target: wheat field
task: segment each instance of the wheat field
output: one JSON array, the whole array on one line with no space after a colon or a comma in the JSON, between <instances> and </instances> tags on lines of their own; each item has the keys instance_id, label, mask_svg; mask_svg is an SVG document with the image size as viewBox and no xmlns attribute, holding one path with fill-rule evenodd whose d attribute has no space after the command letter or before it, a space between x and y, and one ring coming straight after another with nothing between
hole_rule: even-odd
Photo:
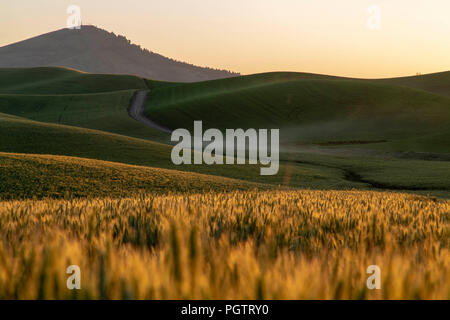
<instances>
[{"instance_id":1,"label":"wheat field","mask_svg":"<svg viewBox=\"0 0 450 320\"><path fill-rule=\"evenodd\" d=\"M278 191L241 191L222 193L152 195L144 194L122 199L104 198L93 199L4 201L0 203L0 299L450 299L450 201L399 193L359 191ZM68 265L79 265L81 272L81 290L69 290L66 286ZM381 290L368 290L366 283L368 276L366 270L369 265L378 265L381 271Z\"/></svg>"}]
</instances>

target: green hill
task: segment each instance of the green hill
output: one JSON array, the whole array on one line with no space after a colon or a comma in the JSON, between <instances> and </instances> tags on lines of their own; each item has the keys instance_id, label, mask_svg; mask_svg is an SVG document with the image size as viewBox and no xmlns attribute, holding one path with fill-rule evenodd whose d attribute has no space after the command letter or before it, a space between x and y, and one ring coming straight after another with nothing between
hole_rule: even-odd
<instances>
[{"instance_id":1,"label":"green hill","mask_svg":"<svg viewBox=\"0 0 450 320\"><path fill-rule=\"evenodd\" d=\"M125 76L90 75L71 70L58 68L0 69L0 152L70 156L143 166L199 173L260 183L312 189L387 188L401 190L448 193L448 162L372 159L370 155L354 155L350 152L341 156L303 154L303 145L314 143L328 146L322 148L372 148L396 152L402 149L433 152L448 152L449 138L449 98L428 92L374 81L349 79L320 75L288 73L265 74L191 84L167 83ZM171 147L163 142L168 141L168 135L147 127L129 117L127 110L133 93L142 88L151 88L148 106L151 117L174 128L180 126L189 127L193 120L202 119L207 127L280 127L285 142L295 142L294 154L282 153L279 175L274 176L259 176L260 166L239 165L229 166L188 165L175 167L170 160ZM76 82L70 88L64 85L71 81ZM70 180L73 171L65 172Z\"/></svg>"},{"instance_id":2,"label":"green hill","mask_svg":"<svg viewBox=\"0 0 450 320\"><path fill-rule=\"evenodd\" d=\"M131 89L148 89L145 80L136 76L122 75L89 74L66 68L46 67L40 68L0 68L0 93L17 94L83 94L115 91Z\"/></svg>"},{"instance_id":3,"label":"green hill","mask_svg":"<svg viewBox=\"0 0 450 320\"><path fill-rule=\"evenodd\" d=\"M102 75L88 74L64 68L0 69L0 112L44 122L56 123L104 131L138 138L167 142L168 135L138 123L128 116L126 109L135 90L152 88L146 111L151 118L171 128L191 127L194 120L202 119L205 126L223 128L281 128L282 142L327 144L336 142L356 144L360 147L396 151L446 152L446 147L450 141L450 98L432 92L446 90L450 84L450 72L413 77L373 80L354 79L303 73L269 73L212 81L184 84L153 81L132 76Z\"/></svg>"},{"instance_id":4,"label":"green hill","mask_svg":"<svg viewBox=\"0 0 450 320\"><path fill-rule=\"evenodd\" d=\"M170 147L164 144L107 132L64 125L40 122L0 113L0 133L1 139L0 152L6 152L40 154L65 155L120 162L139 165L152 165L157 166L170 161Z\"/></svg>"},{"instance_id":5,"label":"green hill","mask_svg":"<svg viewBox=\"0 0 450 320\"><path fill-rule=\"evenodd\" d=\"M155 88L150 94L147 106L147 114L156 121L172 129L183 127L192 128L193 120L203 120L204 127L224 128L280 128L283 142L322 143L339 141L360 142L385 142L396 146L399 151L407 151L413 145L413 151L447 152L446 147L450 142L449 130L450 126L450 98L421 90L388 84L382 81L375 81L341 78L318 75L287 73L270 73L236 78ZM430 143L435 135L440 135L439 145ZM409 141L402 145L401 140Z\"/></svg>"},{"instance_id":6,"label":"green hill","mask_svg":"<svg viewBox=\"0 0 450 320\"><path fill-rule=\"evenodd\" d=\"M414 88L434 93L443 95L450 96L450 71L445 71L447 72L442 72L430 74L405 77L394 78L388 79L379 79L380 82Z\"/></svg>"},{"instance_id":7,"label":"green hill","mask_svg":"<svg viewBox=\"0 0 450 320\"><path fill-rule=\"evenodd\" d=\"M259 176L259 166L249 165L222 166L192 165L177 166L172 163L170 155L171 147L167 145L143 139L139 139L107 132L64 125L39 122L10 115L0 114L0 133L1 139L0 152L54 155L62 155L110 161L136 165L170 169L200 173L275 185L282 185L287 174L290 178L290 185L294 187L324 188L330 185L337 189L356 187L360 184L346 180L338 169L316 167L311 165L293 166L281 164L279 175L273 176Z\"/></svg>"},{"instance_id":8,"label":"green hill","mask_svg":"<svg viewBox=\"0 0 450 320\"><path fill-rule=\"evenodd\" d=\"M157 194L171 192L196 193L211 191L223 191L261 189L269 189L269 186L238 180L172 170L128 165L97 160L61 156L0 153L0 178L2 182L0 186L0 199L52 198L73 197L128 197L143 192Z\"/></svg>"},{"instance_id":9,"label":"green hill","mask_svg":"<svg viewBox=\"0 0 450 320\"><path fill-rule=\"evenodd\" d=\"M318 155L306 155L298 154L289 161L282 161L278 176L259 176L259 166L241 165L225 166L190 165L180 166L173 165L170 159L170 146L142 139L138 139L100 131L55 124L44 123L21 118L16 116L0 114L0 152L51 155L61 155L109 161L120 163L204 174L230 178L258 183L313 189L347 189L356 188L361 189L380 188L417 191L424 190L431 194L433 190L448 191L449 163L444 161L422 161L375 159L356 157L342 157ZM70 180L75 171L62 169L60 174ZM21 170L17 170L17 174L11 174L19 184L23 182ZM3 166L1 172L7 169Z\"/></svg>"},{"instance_id":10,"label":"green hill","mask_svg":"<svg viewBox=\"0 0 450 320\"><path fill-rule=\"evenodd\" d=\"M15 115L20 117L47 123L61 124L103 131L138 138L163 141L168 140L168 136L155 129L146 126L136 121L129 116L127 110L135 90L124 90L104 93L85 94L45 95L15 94L0 94L0 113Z\"/></svg>"},{"instance_id":11,"label":"green hill","mask_svg":"<svg viewBox=\"0 0 450 320\"><path fill-rule=\"evenodd\" d=\"M157 86L166 83L146 80L133 76L88 74L74 70L63 68L22 68L0 69L0 113L10 114L37 121L60 124L105 131L132 137L160 141L168 141L167 135L137 122L129 117L127 110L134 92L139 89L148 89L148 86Z\"/></svg>"}]
</instances>

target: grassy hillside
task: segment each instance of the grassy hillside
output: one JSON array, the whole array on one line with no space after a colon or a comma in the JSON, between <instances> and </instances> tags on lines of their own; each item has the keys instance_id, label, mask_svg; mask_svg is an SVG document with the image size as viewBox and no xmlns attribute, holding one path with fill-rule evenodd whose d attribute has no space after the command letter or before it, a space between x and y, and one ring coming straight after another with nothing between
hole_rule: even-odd
<instances>
[{"instance_id":1,"label":"grassy hillside","mask_svg":"<svg viewBox=\"0 0 450 320\"><path fill-rule=\"evenodd\" d=\"M55 124L42 123L13 116L0 114L0 133L1 139L0 152L62 155L117 162L128 164L193 172L261 183L301 188L326 189L341 189L358 188L367 189L380 187L401 190L425 190L432 195L434 191L445 191L444 197L448 192L449 182L450 163L441 161L425 161L376 159L356 157L340 157L319 155L293 154L290 161L281 161L279 175L271 176L259 176L260 165L209 166L205 165L192 165L174 166L170 159L171 147L163 144L100 131Z\"/></svg>"},{"instance_id":2,"label":"grassy hillside","mask_svg":"<svg viewBox=\"0 0 450 320\"><path fill-rule=\"evenodd\" d=\"M302 146L293 155L283 154L279 174L272 177L259 176L259 166L200 166L188 165L177 167L170 160L170 146L154 142L154 140L167 141L167 136L132 120L126 110L135 89L85 94L68 93L58 94L65 88L48 75L22 86L23 92L37 90L41 93L0 93L0 152L63 155L160 168L188 171L261 183L314 189L381 188L448 193L448 162L431 162L400 160L392 161L374 161L368 157L302 156ZM284 73L259 75L186 85L145 80L146 86L151 87L150 104L153 110L169 117L171 121L184 121L197 117L216 126L227 126L231 120L234 128L249 122L256 127L277 124L297 124L281 130L292 137L320 143L334 139L355 140L370 140L388 136L397 138L383 143L374 143L363 146L395 151L401 149L408 141L408 149L440 152L448 146L448 98L410 89L317 75ZM56 68L42 68L59 79L83 75L71 70ZM89 90L109 87L106 77ZM210 102L216 103L215 107L223 111L218 116L208 110ZM93 86L86 78L78 78L78 87ZM26 78L25 68L13 71ZM36 69L31 69L28 78L33 79Z\"/></svg>"},{"instance_id":3,"label":"grassy hillside","mask_svg":"<svg viewBox=\"0 0 450 320\"><path fill-rule=\"evenodd\" d=\"M61 124L91 129L120 134L126 136L150 140L169 141L169 136L155 129L146 126L136 121L129 116L127 109L135 90L125 90L112 92L91 94L42 95L18 94L0 94L0 113L14 115L29 119L48 123Z\"/></svg>"},{"instance_id":4,"label":"grassy hillside","mask_svg":"<svg viewBox=\"0 0 450 320\"><path fill-rule=\"evenodd\" d=\"M113 75L91 74L80 72L76 70L63 68L41 67L43 68L0 68L0 93L17 94L83 94L105 92L132 89L147 89L145 81L141 78L135 76L123 75Z\"/></svg>"},{"instance_id":5,"label":"grassy hillside","mask_svg":"<svg viewBox=\"0 0 450 320\"><path fill-rule=\"evenodd\" d=\"M47 67L45 68L20 68L0 69L0 113L16 115L25 118L44 122L62 124L104 131L142 139L161 141L168 141L168 135L139 123L129 117L127 110L135 90L161 85L169 85L169 83L143 79L133 76L88 74L65 68Z\"/></svg>"},{"instance_id":6,"label":"grassy hillside","mask_svg":"<svg viewBox=\"0 0 450 320\"><path fill-rule=\"evenodd\" d=\"M291 155L291 162L300 165L310 164L317 167L332 168L341 170L349 181L357 181L373 188L401 190L440 190L445 191L450 195L450 161L427 161L378 157L344 156L328 156L316 154L305 154L297 153Z\"/></svg>"},{"instance_id":7,"label":"grassy hillside","mask_svg":"<svg viewBox=\"0 0 450 320\"><path fill-rule=\"evenodd\" d=\"M401 144L402 139L418 139L414 146L414 151L437 151L445 152L450 140L448 133L450 125L450 98L419 90L372 81L329 77L328 76L288 73L273 73L183 85L159 87L151 92L147 107L147 114L153 119L170 128L192 127L194 120L202 119L205 127L226 128L280 128L283 141L295 140L305 143L320 143L332 141L397 142L398 149L409 148L411 144ZM422 136L442 135L438 145L430 145L430 141Z\"/></svg>"},{"instance_id":8,"label":"grassy hillside","mask_svg":"<svg viewBox=\"0 0 450 320\"><path fill-rule=\"evenodd\" d=\"M388 79L380 79L379 81L385 83L404 86L414 88L431 92L443 95L450 96L450 71L445 72L441 72L432 74L420 75L415 76L394 78Z\"/></svg>"},{"instance_id":9,"label":"grassy hillside","mask_svg":"<svg viewBox=\"0 0 450 320\"><path fill-rule=\"evenodd\" d=\"M276 185L284 184L288 175L290 186L299 186L315 188L325 188L329 186L340 189L360 186L361 184L345 180L342 173L338 169L317 167L310 165L304 165L292 167L281 163L279 175L263 177L259 175L260 166L248 165L222 166L193 165L175 166L171 161L170 155L171 147L163 144L153 142L100 131L55 124L42 123L13 116L0 114L0 134L1 138L0 152L63 155L125 163L129 164L196 172L201 173Z\"/></svg>"},{"instance_id":10,"label":"grassy hillside","mask_svg":"<svg viewBox=\"0 0 450 320\"><path fill-rule=\"evenodd\" d=\"M301 73L271 73L189 84L172 83L144 80L137 77L87 74L63 68L32 68L28 69L0 69L0 112L45 122L58 123L105 131L144 139L168 142L168 135L140 124L129 118L125 110L128 105L134 90L152 88L147 111L152 118L171 128L192 126L193 120L202 119L205 126L222 128L235 127L257 127L281 128L282 141L307 143L350 142L365 142L360 147L400 151L445 152L450 141L450 98L401 86L410 86L432 91L448 86L448 73L371 81Z\"/></svg>"},{"instance_id":11,"label":"grassy hillside","mask_svg":"<svg viewBox=\"0 0 450 320\"><path fill-rule=\"evenodd\" d=\"M249 165L221 166L194 165L174 166L170 159L170 147L166 145L104 132L67 126L43 123L0 114L1 152L63 155L117 162L138 165L200 173L278 186L320 189L343 189L356 188L360 189L381 188L418 191L423 190L430 194L438 193L446 197L449 191L449 162L436 161L390 160L352 157L340 157L300 154L291 157L291 161L282 161L279 174L275 176L259 176L259 166ZM63 170L61 174L70 177L73 172L67 172Z\"/></svg>"},{"instance_id":12,"label":"grassy hillside","mask_svg":"<svg viewBox=\"0 0 450 320\"><path fill-rule=\"evenodd\" d=\"M170 150L169 146L146 140L133 138L121 135L109 133L103 131L87 129L71 126L39 122L10 115L0 114L0 134L1 138L0 151L5 152L40 154L66 155L113 161L139 165L140 164L154 165L170 161Z\"/></svg>"},{"instance_id":13,"label":"grassy hillside","mask_svg":"<svg viewBox=\"0 0 450 320\"><path fill-rule=\"evenodd\" d=\"M269 186L238 180L171 170L128 165L97 160L61 156L0 153L0 199L9 199L79 197L127 197L141 193L148 193L157 194L174 192L187 193L195 193L213 191L247 190L256 188L268 190Z\"/></svg>"}]
</instances>

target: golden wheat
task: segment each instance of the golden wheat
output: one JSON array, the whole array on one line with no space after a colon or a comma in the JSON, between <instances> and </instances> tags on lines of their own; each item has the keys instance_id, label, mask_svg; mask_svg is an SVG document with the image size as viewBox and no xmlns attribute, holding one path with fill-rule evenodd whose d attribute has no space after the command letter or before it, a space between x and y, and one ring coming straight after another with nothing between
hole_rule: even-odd
<instances>
[{"instance_id":1,"label":"golden wheat","mask_svg":"<svg viewBox=\"0 0 450 320\"><path fill-rule=\"evenodd\" d=\"M0 298L5 299L118 299L125 298L148 299L352 299L450 299L450 201L404 194L357 191L270 191L264 192L240 191L231 193L210 193L195 195L138 196L124 199L52 200L13 201L0 203ZM81 269L81 290L68 290L66 286L66 267L77 264ZM369 290L366 285L368 265L377 265L381 268L382 290Z\"/></svg>"}]
</instances>

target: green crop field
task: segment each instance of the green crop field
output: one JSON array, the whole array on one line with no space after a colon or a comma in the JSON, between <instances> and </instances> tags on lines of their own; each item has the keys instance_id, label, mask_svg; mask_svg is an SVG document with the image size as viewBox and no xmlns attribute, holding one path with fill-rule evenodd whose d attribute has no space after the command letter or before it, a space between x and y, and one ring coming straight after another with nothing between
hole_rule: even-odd
<instances>
[{"instance_id":1,"label":"green crop field","mask_svg":"<svg viewBox=\"0 0 450 320\"><path fill-rule=\"evenodd\" d=\"M170 146L159 143L96 130L86 129L69 126L38 122L22 118L0 114L0 134L2 138L2 152L39 154L64 155L117 162L129 164L194 172L262 183L269 183L276 186L284 184L286 174L290 176L290 185L294 187L298 186L316 188L324 188L328 185L338 189L356 187L357 183L346 181L339 170L331 168L324 168L311 165L292 166L281 164L280 175L263 177L259 175L259 167L248 165L224 166L198 166L194 165L176 166L170 161Z\"/></svg>"},{"instance_id":2,"label":"green crop field","mask_svg":"<svg viewBox=\"0 0 450 320\"><path fill-rule=\"evenodd\" d=\"M193 120L202 119L205 128L280 128L282 142L321 143L340 141L354 141L367 142L359 146L371 148L376 144L376 148L382 148L385 144L388 150L431 152L449 152L450 138L450 97L431 92L449 90L448 72L438 75L430 75L433 81L423 85L424 89L431 88L430 92L417 89L421 85L411 79L391 80L403 84L398 86L384 80L373 81L291 73L272 73L237 78L171 86L160 86L153 91L147 105L147 114L153 119L170 128L193 127ZM436 77L443 79L441 86L435 90ZM437 135L440 139L434 140Z\"/></svg>"},{"instance_id":3,"label":"green crop field","mask_svg":"<svg viewBox=\"0 0 450 320\"><path fill-rule=\"evenodd\" d=\"M270 186L238 180L172 170L128 165L97 160L60 156L5 153L0 153L0 178L2 182L0 186L0 199L25 199L95 197L109 197L116 198L132 196L139 194L190 193L259 189L270 189Z\"/></svg>"},{"instance_id":4,"label":"green crop field","mask_svg":"<svg viewBox=\"0 0 450 320\"><path fill-rule=\"evenodd\" d=\"M6 114L14 115L28 119L46 123L61 124L83 128L99 130L110 133L115 133L126 136L151 140L167 140L167 136L153 128L147 127L138 123L128 115L126 106L129 105L135 90L125 90L105 93L85 94L45 95L13 94L0 94L0 112Z\"/></svg>"},{"instance_id":5,"label":"green crop field","mask_svg":"<svg viewBox=\"0 0 450 320\"><path fill-rule=\"evenodd\" d=\"M403 77L388 79L383 79L379 81L391 84L409 87L431 92L434 93L443 95L450 96L450 72L448 71L446 72L442 72L431 74L421 75L415 76Z\"/></svg>"},{"instance_id":6,"label":"green crop field","mask_svg":"<svg viewBox=\"0 0 450 320\"><path fill-rule=\"evenodd\" d=\"M45 67L41 68L0 68L0 93L19 94L82 94L108 92L132 89L147 89L146 80L135 76L119 75L111 75L89 74L66 68L54 68Z\"/></svg>"},{"instance_id":7,"label":"green crop field","mask_svg":"<svg viewBox=\"0 0 450 320\"><path fill-rule=\"evenodd\" d=\"M0 69L0 152L61 155L206 174L283 187L319 189L378 188L444 195L448 193L448 161L427 161L377 157L361 154L354 155L353 150L363 148L381 152L422 151L448 154L450 98L436 93L448 87L447 73L422 76L419 83L414 77L371 81L309 74L287 73L275 73L188 84L159 82L130 76L93 75L62 68L33 68L29 69ZM170 159L169 135L135 121L128 114L127 109L135 90L151 89L146 110L152 118L169 127L191 127L194 120L202 119L206 127L279 127L288 148L282 149L280 171L277 176L259 176L259 167L246 165L224 166L191 165L175 166ZM319 145L319 153L305 152L304 146ZM342 149L339 155L323 154L323 150ZM343 143L334 146L334 141ZM400 82L398 86L389 82ZM438 79L443 80L439 86Z\"/></svg>"}]
</instances>

